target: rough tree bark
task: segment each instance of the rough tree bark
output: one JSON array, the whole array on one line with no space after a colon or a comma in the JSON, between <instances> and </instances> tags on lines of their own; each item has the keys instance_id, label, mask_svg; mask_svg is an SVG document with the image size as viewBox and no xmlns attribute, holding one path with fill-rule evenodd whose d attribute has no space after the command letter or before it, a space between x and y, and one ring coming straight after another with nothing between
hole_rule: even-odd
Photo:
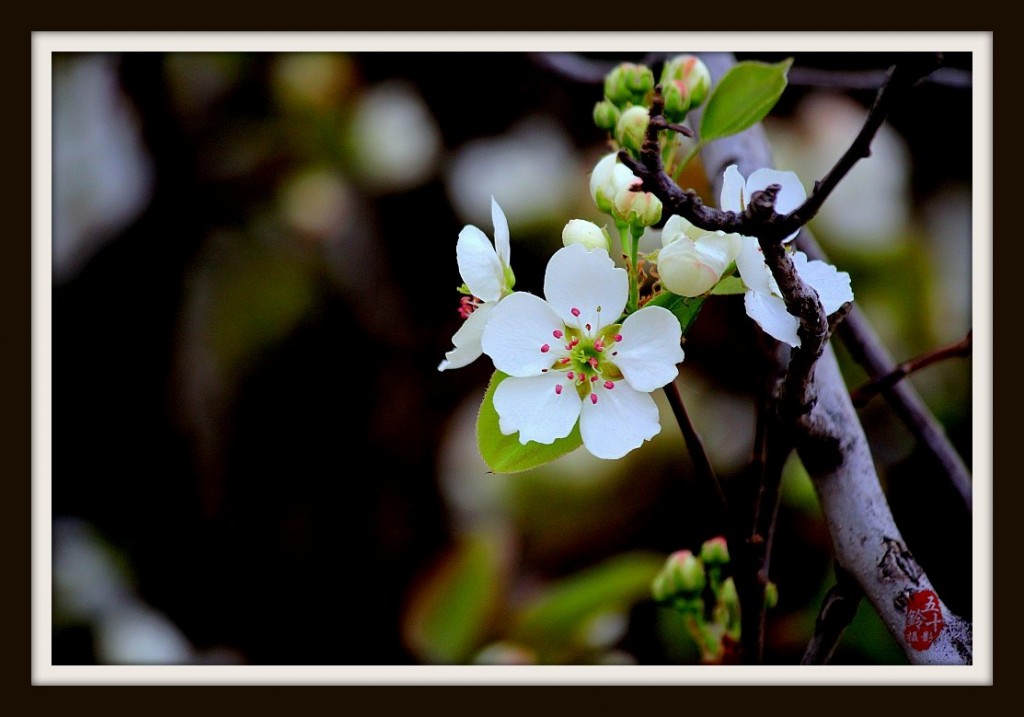
<instances>
[{"instance_id":1,"label":"rough tree bark","mask_svg":"<svg viewBox=\"0 0 1024 717\"><path fill-rule=\"evenodd\" d=\"M797 451L811 477L829 527L837 561L853 575L912 664L970 664L972 659L971 624L948 610L906 546L897 527L880 484L869 445L831 348L827 347L815 366L817 401L810 413L802 419L795 433ZM744 177L759 168L774 166L769 145L762 126L757 125L741 134L710 143L701 153L702 162L716 197L720 194L724 169L735 163ZM943 619L940 631L930 642L910 629L917 617L935 618L936 612L924 609L932 598ZM736 62L729 53L702 54L715 82ZM693 124L699 127L699 113L692 114Z\"/></svg>"}]
</instances>

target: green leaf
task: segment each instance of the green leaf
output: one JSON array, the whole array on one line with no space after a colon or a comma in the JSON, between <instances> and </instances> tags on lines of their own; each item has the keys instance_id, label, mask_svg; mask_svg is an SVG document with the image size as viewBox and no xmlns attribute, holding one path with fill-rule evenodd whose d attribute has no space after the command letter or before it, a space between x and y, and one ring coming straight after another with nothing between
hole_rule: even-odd
<instances>
[{"instance_id":1,"label":"green leaf","mask_svg":"<svg viewBox=\"0 0 1024 717\"><path fill-rule=\"evenodd\" d=\"M507 568L506 547L495 536L479 533L464 536L437 562L426 576L415 583L407 609L403 616L402 629L405 642L423 662L447 664L465 663L485 641L493 619L500 609Z\"/></svg>"},{"instance_id":2,"label":"green leaf","mask_svg":"<svg viewBox=\"0 0 1024 717\"><path fill-rule=\"evenodd\" d=\"M594 567L561 580L523 609L513 627L510 636L515 642L532 646L550 659L559 653L581 647L586 641L586 628L595 617L611 612L626 611L636 602L651 599L651 582L664 565L665 556L647 552L634 552L616 556Z\"/></svg>"},{"instance_id":3,"label":"green leaf","mask_svg":"<svg viewBox=\"0 0 1024 717\"><path fill-rule=\"evenodd\" d=\"M506 436L500 431L498 415L493 405L493 397L498 385L509 376L497 370L492 377L482 403L477 422L478 447L483 458L490 469L496 473L516 473L541 466L578 448L582 443L578 422L568 436L556 440L551 444L542 444L531 441L524 445L520 443L518 433Z\"/></svg>"},{"instance_id":4,"label":"green leaf","mask_svg":"<svg viewBox=\"0 0 1024 717\"><path fill-rule=\"evenodd\" d=\"M713 289L711 293L714 295L729 295L742 294L746 292L746 287L741 278L737 276L729 276L722 279Z\"/></svg>"},{"instance_id":5,"label":"green leaf","mask_svg":"<svg viewBox=\"0 0 1024 717\"><path fill-rule=\"evenodd\" d=\"M751 61L741 62L732 67L721 79L714 88L701 118L700 139L702 143L739 133L763 119L775 105L787 85L787 72L793 60L789 58L777 64L769 64Z\"/></svg>"},{"instance_id":6,"label":"green leaf","mask_svg":"<svg viewBox=\"0 0 1024 717\"><path fill-rule=\"evenodd\" d=\"M683 297L668 291L663 291L648 302L645 306L660 306L671 311L680 322L683 337L685 336L695 320L704 301L704 297Z\"/></svg>"}]
</instances>

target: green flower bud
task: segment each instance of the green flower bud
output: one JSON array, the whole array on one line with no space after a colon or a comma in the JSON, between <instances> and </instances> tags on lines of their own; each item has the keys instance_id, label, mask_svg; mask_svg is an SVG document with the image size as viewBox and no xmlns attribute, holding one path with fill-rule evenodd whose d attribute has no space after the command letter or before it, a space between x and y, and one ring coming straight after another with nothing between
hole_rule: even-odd
<instances>
[{"instance_id":1,"label":"green flower bud","mask_svg":"<svg viewBox=\"0 0 1024 717\"><path fill-rule=\"evenodd\" d=\"M670 122L679 123L684 120L690 108L690 97L688 89L683 81L675 80L663 85L664 109L665 116Z\"/></svg>"},{"instance_id":2,"label":"green flower bud","mask_svg":"<svg viewBox=\"0 0 1024 717\"><path fill-rule=\"evenodd\" d=\"M649 120L649 111L643 106L633 106L621 114L615 132L616 139L620 145L635 152L639 152L643 143Z\"/></svg>"},{"instance_id":3,"label":"green flower bud","mask_svg":"<svg viewBox=\"0 0 1024 717\"><path fill-rule=\"evenodd\" d=\"M667 88L670 83L682 82L685 87L689 102L688 110L697 107L705 101L710 91L711 83L710 73L704 63L694 55L680 55L667 62L663 68L660 81L663 87Z\"/></svg>"},{"instance_id":4,"label":"green flower bud","mask_svg":"<svg viewBox=\"0 0 1024 717\"><path fill-rule=\"evenodd\" d=\"M604 95L613 103L621 108L629 104L639 104L643 102L645 95L654 87L654 79L652 71L647 66L631 63L622 63L606 75L604 86Z\"/></svg>"},{"instance_id":5,"label":"green flower bud","mask_svg":"<svg viewBox=\"0 0 1024 717\"><path fill-rule=\"evenodd\" d=\"M778 603L778 586L773 582L769 581L766 585L764 595L766 608L771 609L775 608Z\"/></svg>"},{"instance_id":6,"label":"green flower bud","mask_svg":"<svg viewBox=\"0 0 1024 717\"><path fill-rule=\"evenodd\" d=\"M687 600L698 597L706 585L706 579L703 563L688 550L681 550L673 553L668 557L662 570L655 579L652 585L652 592L655 599L660 602L676 601L680 599Z\"/></svg>"},{"instance_id":7,"label":"green flower bud","mask_svg":"<svg viewBox=\"0 0 1024 717\"><path fill-rule=\"evenodd\" d=\"M573 219L568 222L563 229L562 234L563 245L580 244L588 250L600 249L610 253L610 237L604 229L589 221L577 219Z\"/></svg>"},{"instance_id":8,"label":"green flower bud","mask_svg":"<svg viewBox=\"0 0 1024 717\"><path fill-rule=\"evenodd\" d=\"M615 130L621 113L617 106L609 100L604 100L595 104L593 115L595 125L600 129L612 132Z\"/></svg>"},{"instance_id":9,"label":"green flower bud","mask_svg":"<svg viewBox=\"0 0 1024 717\"><path fill-rule=\"evenodd\" d=\"M708 565L712 565L723 566L728 564L730 559L727 543L725 538L720 535L705 542L702 546L700 554L701 559Z\"/></svg>"},{"instance_id":10,"label":"green flower bud","mask_svg":"<svg viewBox=\"0 0 1024 717\"><path fill-rule=\"evenodd\" d=\"M641 180L636 180L633 184L620 188L614 199L614 216L634 228L651 226L660 221L662 213L662 205L659 199L649 192L632 191L632 186Z\"/></svg>"}]
</instances>

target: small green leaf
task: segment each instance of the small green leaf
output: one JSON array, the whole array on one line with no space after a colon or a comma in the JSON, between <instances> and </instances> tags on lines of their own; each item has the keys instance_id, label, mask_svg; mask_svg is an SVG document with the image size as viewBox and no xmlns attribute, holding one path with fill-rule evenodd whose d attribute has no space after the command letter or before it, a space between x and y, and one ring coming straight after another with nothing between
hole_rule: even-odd
<instances>
[{"instance_id":1,"label":"small green leaf","mask_svg":"<svg viewBox=\"0 0 1024 717\"><path fill-rule=\"evenodd\" d=\"M712 295L727 295L742 294L746 292L746 287L741 278L737 276L729 276L722 279L712 290Z\"/></svg>"},{"instance_id":2,"label":"small green leaf","mask_svg":"<svg viewBox=\"0 0 1024 717\"><path fill-rule=\"evenodd\" d=\"M550 444L542 444L532 441L525 444L520 443L518 433L506 435L501 432L499 425L499 417L493 405L493 397L498 385L509 376L497 370L492 377L482 403L477 422L478 449L490 469L496 473L516 473L541 466L578 448L582 443L578 422L569 435Z\"/></svg>"},{"instance_id":3,"label":"small green leaf","mask_svg":"<svg viewBox=\"0 0 1024 717\"><path fill-rule=\"evenodd\" d=\"M787 72L793 60L789 58L777 64L771 64L749 61L739 63L729 70L714 87L701 119L700 138L703 143L738 133L752 126L765 117L775 105L787 85Z\"/></svg>"},{"instance_id":4,"label":"small green leaf","mask_svg":"<svg viewBox=\"0 0 1024 717\"><path fill-rule=\"evenodd\" d=\"M645 306L660 306L672 312L680 322L683 337L685 336L695 320L704 301L704 297L683 297L668 291L663 291L648 302Z\"/></svg>"}]
</instances>

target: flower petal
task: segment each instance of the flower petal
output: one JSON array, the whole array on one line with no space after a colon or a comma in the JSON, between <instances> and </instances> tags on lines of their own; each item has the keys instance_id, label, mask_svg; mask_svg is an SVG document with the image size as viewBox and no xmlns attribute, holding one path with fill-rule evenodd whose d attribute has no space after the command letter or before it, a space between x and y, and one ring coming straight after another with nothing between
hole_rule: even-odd
<instances>
[{"instance_id":1,"label":"flower petal","mask_svg":"<svg viewBox=\"0 0 1024 717\"><path fill-rule=\"evenodd\" d=\"M608 254L602 251L588 251L580 245L574 244L559 250L550 258L545 275L544 292L548 301L566 325L583 327L589 323L595 333L601 327L615 322L624 310L628 294L628 279L626 271L615 266Z\"/></svg>"},{"instance_id":2,"label":"flower petal","mask_svg":"<svg viewBox=\"0 0 1024 717\"><path fill-rule=\"evenodd\" d=\"M504 279L504 272L494 248L484 233L474 225L467 225L460 232L456 248L458 266L461 276L473 295L485 302L497 301L501 296Z\"/></svg>"},{"instance_id":3,"label":"flower petal","mask_svg":"<svg viewBox=\"0 0 1024 717\"><path fill-rule=\"evenodd\" d=\"M816 291L827 315L831 315L847 302L853 301L854 297L851 286L850 277L847 272L840 272L832 265L819 260L809 261L806 255L802 252L795 252L793 256L794 264L800 277Z\"/></svg>"},{"instance_id":4,"label":"flower petal","mask_svg":"<svg viewBox=\"0 0 1024 717\"><path fill-rule=\"evenodd\" d=\"M744 211L748 197L745 194L746 181L739 172L737 165L731 165L725 170L720 198L720 208L724 211L740 212Z\"/></svg>"},{"instance_id":5,"label":"flower petal","mask_svg":"<svg viewBox=\"0 0 1024 717\"><path fill-rule=\"evenodd\" d=\"M492 195L491 209L494 232L494 243L497 255L501 263L505 267L510 266L510 236L508 223L505 214Z\"/></svg>"},{"instance_id":6,"label":"flower petal","mask_svg":"<svg viewBox=\"0 0 1024 717\"><path fill-rule=\"evenodd\" d=\"M784 301L780 297L767 293L748 291L745 295L744 302L747 314L759 324L763 331L778 340L795 347L799 346L801 342L797 334L798 320L787 312Z\"/></svg>"},{"instance_id":7,"label":"flower petal","mask_svg":"<svg viewBox=\"0 0 1024 717\"><path fill-rule=\"evenodd\" d=\"M621 340L615 344L616 355L612 359L621 371L627 383L638 391L653 391L674 379L678 373L677 364L683 361L684 353L680 346L681 328L678 320L670 311L661 307L647 306L626 318L620 330Z\"/></svg>"},{"instance_id":8,"label":"flower petal","mask_svg":"<svg viewBox=\"0 0 1024 717\"><path fill-rule=\"evenodd\" d=\"M452 341L455 348L447 352L445 360L437 367L439 371L463 367L476 360L482 353L481 339L484 329L493 310L499 304L493 303L480 305L465 321L453 337Z\"/></svg>"},{"instance_id":9,"label":"flower petal","mask_svg":"<svg viewBox=\"0 0 1024 717\"><path fill-rule=\"evenodd\" d=\"M510 377L501 382L495 391L493 399L495 409L499 417L499 429L507 436L519 431L519 442L525 444L530 441L546 444L569 435L580 413L582 403L577 392L567 380L563 372L552 372L542 375L522 378ZM555 389L558 384L566 386L559 393Z\"/></svg>"},{"instance_id":10,"label":"flower petal","mask_svg":"<svg viewBox=\"0 0 1024 717\"><path fill-rule=\"evenodd\" d=\"M746 286L752 291L763 294L771 294L770 272L764 259L763 253L756 238L743 236L741 240L742 244L736 259L737 268Z\"/></svg>"},{"instance_id":11,"label":"flower petal","mask_svg":"<svg viewBox=\"0 0 1024 717\"><path fill-rule=\"evenodd\" d=\"M522 377L540 375L544 369L550 368L556 359L568 355L563 342L555 338L554 332L564 332L565 326L549 303L536 296L523 292L515 292L497 303L482 335L482 350L491 357L497 369L512 376Z\"/></svg>"},{"instance_id":12,"label":"flower petal","mask_svg":"<svg viewBox=\"0 0 1024 717\"><path fill-rule=\"evenodd\" d=\"M777 213L784 214L791 212L802 204L807 198L806 192L802 183L797 174L791 171L783 171L766 168L762 168L753 172L746 180L746 186L747 200L756 191L764 189L772 184L780 185L781 189L776 198L775 208Z\"/></svg>"},{"instance_id":13,"label":"flower petal","mask_svg":"<svg viewBox=\"0 0 1024 717\"><path fill-rule=\"evenodd\" d=\"M612 390L597 388L598 401L594 404L588 398L583 401L580 419L581 436L588 451L598 458L611 459L620 458L652 438L660 432L659 414L656 403L648 393L634 390L625 382L619 382Z\"/></svg>"}]
</instances>

